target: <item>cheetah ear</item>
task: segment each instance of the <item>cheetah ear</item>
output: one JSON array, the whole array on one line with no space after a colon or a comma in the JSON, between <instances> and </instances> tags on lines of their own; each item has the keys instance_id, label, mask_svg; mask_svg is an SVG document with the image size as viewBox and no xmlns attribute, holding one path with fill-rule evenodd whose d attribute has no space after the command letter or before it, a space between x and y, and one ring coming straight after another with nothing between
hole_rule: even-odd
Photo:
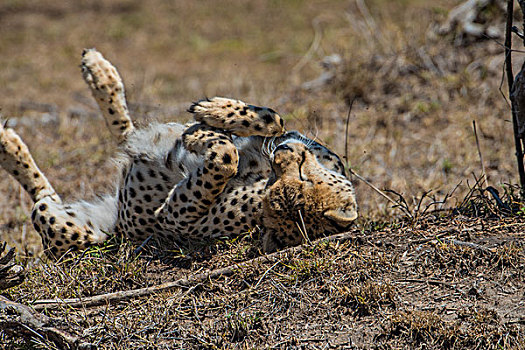
<instances>
[{"instance_id":1,"label":"cheetah ear","mask_svg":"<svg viewBox=\"0 0 525 350\"><path fill-rule=\"evenodd\" d=\"M356 219L358 215L356 209L354 208L340 208L338 209L332 210L328 210L324 212L324 216L339 223L348 224Z\"/></svg>"}]
</instances>

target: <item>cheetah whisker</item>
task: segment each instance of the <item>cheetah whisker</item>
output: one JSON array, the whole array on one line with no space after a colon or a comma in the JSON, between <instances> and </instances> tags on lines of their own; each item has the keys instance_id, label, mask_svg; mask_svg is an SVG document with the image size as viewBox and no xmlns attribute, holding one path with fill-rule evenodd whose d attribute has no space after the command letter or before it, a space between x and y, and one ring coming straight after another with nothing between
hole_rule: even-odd
<instances>
[{"instance_id":1,"label":"cheetah whisker","mask_svg":"<svg viewBox=\"0 0 525 350\"><path fill-rule=\"evenodd\" d=\"M304 220L302 214L301 210L298 210L298 212L301 222L301 226L296 221L296 224L302 236L304 241L309 244L311 244L311 240L309 238L306 228ZM302 226L302 228L300 227Z\"/></svg>"}]
</instances>

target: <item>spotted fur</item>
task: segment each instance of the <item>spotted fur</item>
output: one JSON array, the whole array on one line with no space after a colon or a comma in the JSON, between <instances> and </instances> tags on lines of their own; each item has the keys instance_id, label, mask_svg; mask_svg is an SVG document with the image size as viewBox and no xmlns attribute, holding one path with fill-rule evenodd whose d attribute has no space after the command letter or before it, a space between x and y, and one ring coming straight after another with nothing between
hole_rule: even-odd
<instances>
[{"instance_id":1,"label":"spotted fur","mask_svg":"<svg viewBox=\"0 0 525 350\"><path fill-rule=\"evenodd\" d=\"M122 142L121 147L125 159L116 191L90 202L82 201L65 205L36 165L25 145L14 131L0 126L0 164L24 186L35 202L32 212L33 225L40 234L45 247L53 254L58 255L102 242L115 233L139 242L152 235L181 243L225 236L233 236L258 228L263 231L263 250L270 251L348 229L357 216L357 207L352 184L345 176L341 159L327 148L295 131L285 133L283 120L276 112L268 108L249 105L241 101L218 97L195 102L189 109L195 120L194 124L184 125L174 123L160 124L154 123L142 129L135 129L127 111L123 86L115 68L96 51L90 50L83 54L82 65L84 77L98 102L110 129Z\"/></svg>"}]
</instances>

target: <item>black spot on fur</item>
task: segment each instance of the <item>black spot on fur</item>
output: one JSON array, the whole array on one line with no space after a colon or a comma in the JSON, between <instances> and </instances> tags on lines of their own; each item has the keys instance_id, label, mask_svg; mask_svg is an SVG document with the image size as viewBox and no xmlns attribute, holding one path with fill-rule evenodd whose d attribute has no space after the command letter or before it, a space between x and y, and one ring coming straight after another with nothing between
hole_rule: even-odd
<instances>
[{"instance_id":1,"label":"black spot on fur","mask_svg":"<svg viewBox=\"0 0 525 350\"><path fill-rule=\"evenodd\" d=\"M274 120L271 114L264 114L263 116L263 120L266 124L270 124L270 123L274 122Z\"/></svg>"}]
</instances>

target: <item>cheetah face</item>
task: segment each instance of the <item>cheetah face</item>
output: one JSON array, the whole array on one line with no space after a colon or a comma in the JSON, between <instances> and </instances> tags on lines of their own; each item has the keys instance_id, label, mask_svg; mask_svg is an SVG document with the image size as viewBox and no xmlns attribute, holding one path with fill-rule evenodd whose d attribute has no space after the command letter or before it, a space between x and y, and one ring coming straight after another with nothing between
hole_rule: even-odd
<instances>
[{"instance_id":1,"label":"cheetah face","mask_svg":"<svg viewBox=\"0 0 525 350\"><path fill-rule=\"evenodd\" d=\"M310 149L303 142L291 140L280 144L274 150L270 158L272 169L272 173L268 182L266 195L264 199L264 211L263 222L271 237L265 239L265 250L273 250L282 246L300 243L306 234L310 240L326 234L332 234L346 231L357 217L357 208L353 186L345 176L324 166Z\"/></svg>"}]
</instances>

